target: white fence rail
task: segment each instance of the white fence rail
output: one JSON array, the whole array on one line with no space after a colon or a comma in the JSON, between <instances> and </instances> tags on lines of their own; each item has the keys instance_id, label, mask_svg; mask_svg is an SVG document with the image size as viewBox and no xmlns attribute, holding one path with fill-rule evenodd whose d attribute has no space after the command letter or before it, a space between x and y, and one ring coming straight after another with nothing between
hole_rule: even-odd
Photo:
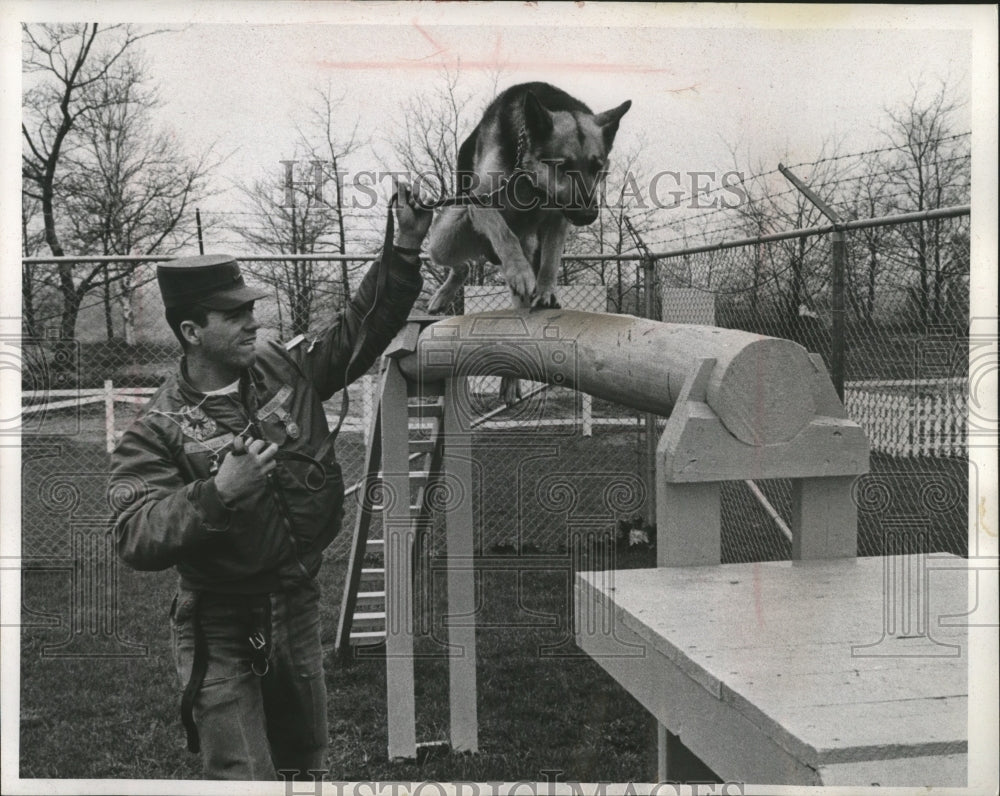
<instances>
[{"instance_id":1,"label":"white fence rail","mask_svg":"<svg viewBox=\"0 0 1000 796\"><path fill-rule=\"evenodd\" d=\"M845 383L844 401L847 414L866 431L872 451L902 458L923 457L963 457L967 455L967 380L963 378L950 379L890 380Z\"/></svg>"},{"instance_id":2,"label":"white fence rail","mask_svg":"<svg viewBox=\"0 0 1000 796\"><path fill-rule=\"evenodd\" d=\"M945 379L852 381L845 384L845 406L848 416L860 424L868 436L872 451L898 457L963 457L967 455L967 380L963 378ZM105 408L105 436L107 453L112 451L122 431L116 427L115 403L144 404L157 388L116 388L109 379L101 389L26 391L22 393L22 416L103 403ZM593 417L589 400L585 400L578 418L550 418L528 421L531 426L563 426L579 424L582 435L590 436L595 426L635 426L635 417ZM345 420L343 429L362 432L369 427L374 411L376 380L366 375L356 385L361 397L355 395L351 406L361 409L358 415L351 413ZM488 429L504 429L525 426L525 421L497 419L484 422L482 426Z\"/></svg>"}]
</instances>

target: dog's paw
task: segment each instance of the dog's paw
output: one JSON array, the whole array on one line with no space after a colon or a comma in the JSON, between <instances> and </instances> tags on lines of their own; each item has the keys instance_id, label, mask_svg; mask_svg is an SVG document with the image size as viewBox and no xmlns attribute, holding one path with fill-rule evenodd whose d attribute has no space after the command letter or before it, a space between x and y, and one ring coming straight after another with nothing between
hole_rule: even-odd
<instances>
[{"instance_id":1,"label":"dog's paw","mask_svg":"<svg viewBox=\"0 0 1000 796\"><path fill-rule=\"evenodd\" d=\"M506 406L512 406L521 400L522 396L520 380L515 377L507 376L502 376L500 386L500 397Z\"/></svg>"},{"instance_id":2,"label":"dog's paw","mask_svg":"<svg viewBox=\"0 0 1000 796\"><path fill-rule=\"evenodd\" d=\"M525 302L522 306L528 306L532 300L536 287L536 282L534 274L529 270L525 272L520 272L509 277L508 284L512 292Z\"/></svg>"},{"instance_id":3,"label":"dog's paw","mask_svg":"<svg viewBox=\"0 0 1000 796\"><path fill-rule=\"evenodd\" d=\"M561 306L558 301L554 290L550 289L544 289L537 292L532 301L532 308L555 309L559 309Z\"/></svg>"},{"instance_id":4,"label":"dog's paw","mask_svg":"<svg viewBox=\"0 0 1000 796\"><path fill-rule=\"evenodd\" d=\"M446 308L451 304L454 299L454 295L449 291L439 289L430 300L427 307L428 314L436 315L444 313Z\"/></svg>"}]
</instances>

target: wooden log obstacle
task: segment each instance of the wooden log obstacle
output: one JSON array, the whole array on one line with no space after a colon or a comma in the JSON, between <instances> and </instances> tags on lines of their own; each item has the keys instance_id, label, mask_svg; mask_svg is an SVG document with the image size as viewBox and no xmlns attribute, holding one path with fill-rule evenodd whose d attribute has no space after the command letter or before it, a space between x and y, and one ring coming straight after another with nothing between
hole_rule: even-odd
<instances>
[{"instance_id":1,"label":"wooden log obstacle","mask_svg":"<svg viewBox=\"0 0 1000 796\"><path fill-rule=\"evenodd\" d=\"M851 483L868 468L868 444L860 427L847 418L820 359L792 341L714 327L664 323L622 315L552 310L523 313L501 311L449 318L432 324L410 342L411 351L397 361L408 380L419 384L466 376L507 375L573 388L639 411L651 411L671 418L658 446L657 520L661 541L657 553L660 565L719 563L721 536L720 486L723 481L793 478L793 554L797 559L856 555L856 507L851 496Z\"/></svg>"},{"instance_id":2,"label":"wooden log obstacle","mask_svg":"<svg viewBox=\"0 0 1000 796\"><path fill-rule=\"evenodd\" d=\"M714 360L705 385L705 400L735 439L750 445L767 445L790 441L814 416L813 386L815 367L802 347L790 341L715 327L663 323L630 316L559 310L516 314L499 311L450 318L431 325L421 336L414 353L399 361L403 374L412 380L440 381L457 375L509 375L572 388L641 411L669 415L700 360Z\"/></svg>"},{"instance_id":3,"label":"wooden log obstacle","mask_svg":"<svg viewBox=\"0 0 1000 796\"><path fill-rule=\"evenodd\" d=\"M396 494L407 492L407 395L442 394L444 449L438 460L444 477L471 490L471 409L462 392L466 377L508 375L570 388L638 410L669 416L657 450L658 565L669 566L720 563L720 483L771 478L793 478L793 558L847 558L856 555L856 508L850 492L853 479L868 469L868 445L862 430L847 418L821 361L791 341L713 327L662 323L629 316L564 310L494 311L439 320L413 318L389 347L380 403L381 447L384 479ZM413 517L407 500L394 500L384 507L389 738L389 757L416 757L413 702L412 571ZM445 507L449 563L449 614L464 616L460 627L449 632L449 642L462 650L450 661L451 743L455 749L477 750L472 505L466 498Z\"/></svg>"}]
</instances>

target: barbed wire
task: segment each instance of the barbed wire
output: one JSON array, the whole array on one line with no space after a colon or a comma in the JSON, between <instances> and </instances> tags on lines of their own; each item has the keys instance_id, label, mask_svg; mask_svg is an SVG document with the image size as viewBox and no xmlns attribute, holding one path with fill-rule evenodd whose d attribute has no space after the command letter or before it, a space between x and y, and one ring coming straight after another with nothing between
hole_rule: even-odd
<instances>
[{"instance_id":1,"label":"barbed wire","mask_svg":"<svg viewBox=\"0 0 1000 796\"><path fill-rule=\"evenodd\" d=\"M786 167L788 169L811 167L851 159L859 159L871 155L894 151L899 152L903 151L902 147L894 145L796 163ZM708 197L723 191L731 191L735 184L717 186L705 191L693 192L669 205L658 208L660 210L670 210L679 208L691 201ZM810 186L815 190L850 179L860 179L864 176L884 176L918 168L917 164L910 164L899 168L870 173L861 177L845 177L832 180L818 182ZM765 178L781 174L780 169L776 168L747 176L735 169L731 172L740 175L739 186L745 186ZM927 140L925 144L937 144L971 136L971 130L951 135ZM790 188L778 193L767 193L764 198L772 200L788 194L797 193L797 189ZM968 152L961 155L936 161L937 165L971 158ZM703 216L726 211L733 208L720 207L698 215ZM666 222L647 231L664 227L674 222Z\"/></svg>"},{"instance_id":2,"label":"barbed wire","mask_svg":"<svg viewBox=\"0 0 1000 796\"><path fill-rule=\"evenodd\" d=\"M868 179L873 181L883 177L888 178L921 168L919 164L908 164L900 167L857 175L847 175L815 183L810 186L814 191L820 191L825 188ZM689 226L697 220L739 211L739 207L723 206L690 216L670 219L658 224L644 227L643 233L647 235L668 227L679 225ZM700 236L707 239L711 235L738 228L740 224L727 224L722 227L710 227L694 233L685 233L667 239L659 240L658 245ZM783 196L795 194L803 196L794 186L775 193L770 193L751 199L752 202L766 201L772 203ZM929 166L941 166L962 161L971 161L971 155L967 153L953 157L934 161ZM711 192L707 192L689 197L689 199L697 199L728 188L720 187ZM846 206L852 203L850 199L827 202L839 206ZM779 171L775 170L763 174L775 174ZM901 192L892 196L903 195L908 192ZM670 209L676 206L668 206L660 209ZM802 203L808 203L806 199L802 196Z\"/></svg>"},{"instance_id":3,"label":"barbed wire","mask_svg":"<svg viewBox=\"0 0 1000 796\"><path fill-rule=\"evenodd\" d=\"M744 217L733 223L701 229L664 238L654 236L650 238L650 246L660 246L683 241L687 242L702 241L707 244L713 239L718 239L720 235L730 232L743 232L747 234L767 234L776 230L756 228L750 217ZM890 200L902 197L912 196L912 191L900 191L892 193L875 196L876 206L890 207ZM840 200L830 200L826 203L835 208L855 208L858 203L857 199L849 198ZM818 210L810 215L821 215ZM655 230L645 230L647 235Z\"/></svg>"},{"instance_id":4,"label":"barbed wire","mask_svg":"<svg viewBox=\"0 0 1000 796\"><path fill-rule=\"evenodd\" d=\"M850 153L822 158L815 161L807 162L803 162L786 167L793 168L807 167L850 158L858 158L870 155L893 151L901 151L904 149L900 144L853 153ZM964 131L959 133L932 139L928 139L922 143L929 144L936 144L971 136L971 131Z\"/></svg>"}]
</instances>

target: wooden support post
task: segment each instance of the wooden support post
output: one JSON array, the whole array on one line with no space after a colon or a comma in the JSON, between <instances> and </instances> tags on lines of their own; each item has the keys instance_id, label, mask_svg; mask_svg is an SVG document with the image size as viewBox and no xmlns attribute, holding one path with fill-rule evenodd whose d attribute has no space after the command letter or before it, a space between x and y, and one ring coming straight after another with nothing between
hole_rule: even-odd
<instances>
[{"instance_id":1,"label":"wooden support post","mask_svg":"<svg viewBox=\"0 0 1000 796\"><path fill-rule=\"evenodd\" d=\"M657 528L657 566L690 566L719 564L721 560L721 507L720 484L716 482L688 483L670 483L658 476L656 488Z\"/></svg>"},{"instance_id":2,"label":"wooden support post","mask_svg":"<svg viewBox=\"0 0 1000 796\"><path fill-rule=\"evenodd\" d=\"M362 405L362 413L363 433L367 434L372 425L372 421L376 402L376 398L375 387L376 381L371 375L364 375L357 381L361 391Z\"/></svg>"},{"instance_id":3,"label":"wooden support post","mask_svg":"<svg viewBox=\"0 0 1000 796\"><path fill-rule=\"evenodd\" d=\"M657 720L657 782L663 783L669 781L668 737L668 730L662 723Z\"/></svg>"},{"instance_id":4,"label":"wooden support post","mask_svg":"<svg viewBox=\"0 0 1000 796\"><path fill-rule=\"evenodd\" d=\"M852 486L856 476L835 476L794 479L792 486L792 560L808 560L853 557L857 556L857 508L852 495Z\"/></svg>"},{"instance_id":5,"label":"wooden support post","mask_svg":"<svg viewBox=\"0 0 1000 796\"><path fill-rule=\"evenodd\" d=\"M455 624L447 627L450 650L449 671L450 730L452 750L462 752L478 752L477 681L475 572L473 567L474 541L473 481L470 418L461 416L460 400L463 378L453 378L445 381L443 468L446 486L450 485L453 491L446 505L448 616Z\"/></svg>"},{"instance_id":6,"label":"wooden support post","mask_svg":"<svg viewBox=\"0 0 1000 796\"><path fill-rule=\"evenodd\" d=\"M388 758L416 759L413 616L413 532L411 520L408 451L409 437L406 383L395 360L388 360L380 410L381 414L384 545L386 628L387 711L388 723Z\"/></svg>"},{"instance_id":7,"label":"wooden support post","mask_svg":"<svg viewBox=\"0 0 1000 796\"><path fill-rule=\"evenodd\" d=\"M115 413L113 383L111 380L104 380L104 387L105 418L106 436L106 450L109 455L114 451L116 442L115 435Z\"/></svg>"}]
</instances>

